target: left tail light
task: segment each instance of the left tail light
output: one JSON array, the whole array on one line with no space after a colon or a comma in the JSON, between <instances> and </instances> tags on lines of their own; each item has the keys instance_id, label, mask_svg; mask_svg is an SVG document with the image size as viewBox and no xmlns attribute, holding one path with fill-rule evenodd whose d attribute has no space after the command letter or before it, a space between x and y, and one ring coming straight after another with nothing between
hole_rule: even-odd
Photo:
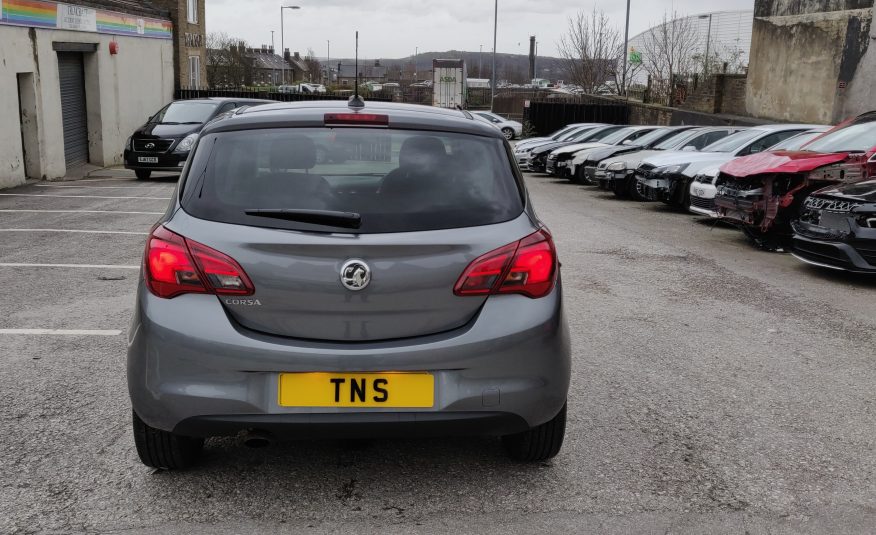
<instances>
[{"instance_id":1,"label":"left tail light","mask_svg":"<svg viewBox=\"0 0 876 535\"><path fill-rule=\"evenodd\" d=\"M471 296L505 294L521 294L531 298L540 298L549 294L556 284L558 269L556 250L550 233L544 228L521 240L496 249L474 260L462 274L455 286L454 293L459 296Z\"/></svg>"},{"instance_id":2,"label":"left tail light","mask_svg":"<svg viewBox=\"0 0 876 535\"><path fill-rule=\"evenodd\" d=\"M147 242L144 258L144 276L148 287L155 296L169 299L185 293L206 293L220 295L250 295L254 293L254 288L250 280L240 265L232 258L207 246L186 238L169 230L163 226L157 226L152 232Z\"/></svg>"}]
</instances>

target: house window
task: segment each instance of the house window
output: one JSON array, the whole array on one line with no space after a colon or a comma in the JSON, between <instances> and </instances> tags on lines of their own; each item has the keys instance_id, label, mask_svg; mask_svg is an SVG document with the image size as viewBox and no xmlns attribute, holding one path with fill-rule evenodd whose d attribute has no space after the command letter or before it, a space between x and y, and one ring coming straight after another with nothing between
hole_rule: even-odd
<instances>
[{"instance_id":1,"label":"house window","mask_svg":"<svg viewBox=\"0 0 876 535\"><path fill-rule=\"evenodd\" d=\"M196 24L198 23L198 0L187 0L187 19L189 23Z\"/></svg>"},{"instance_id":2,"label":"house window","mask_svg":"<svg viewBox=\"0 0 876 535\"><path fill-rule=\"evenodd\" d=\"M190 88L199 88L201 79L200 80L201 67L200 56L189 56L189 63Z\"/></svg>"}]
</instances>

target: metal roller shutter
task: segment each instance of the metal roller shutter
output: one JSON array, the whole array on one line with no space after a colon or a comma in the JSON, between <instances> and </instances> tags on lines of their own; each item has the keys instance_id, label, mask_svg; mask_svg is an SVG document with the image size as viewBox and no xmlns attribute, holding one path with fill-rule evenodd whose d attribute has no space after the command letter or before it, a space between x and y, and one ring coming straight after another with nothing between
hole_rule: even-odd
<instances>
[{"instance_id":1,"label":"metal roller shutter","mask_svg":"<svg viewBox=\"0 0 876 535\"><path fill-rule=\"evenodd\" d=\"M58 52L58 59L64 138L65 160L67 168L88 163L88 139L83 54L82 53L68 52Z\"/></svg>"}]
</instances>

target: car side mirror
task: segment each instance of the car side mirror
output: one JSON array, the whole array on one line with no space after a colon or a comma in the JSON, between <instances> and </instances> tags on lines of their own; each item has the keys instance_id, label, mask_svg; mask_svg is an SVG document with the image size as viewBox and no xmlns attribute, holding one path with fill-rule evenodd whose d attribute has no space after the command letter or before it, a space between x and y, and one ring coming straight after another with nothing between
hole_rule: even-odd
<instances>
[{"instance_id":1,"label":"car side mirror","mask_svg":"<svg viewBox=\"0 0 876 535\"><path fill-rule=\"evenodd\" d=\"M631 140L626 140L622 142L622 145L630 145L632 144Z\"/></svg>"},{"instance_id":2,"label":"car side mirror","mask_svg":"<svg viewBox=\"0 0 876 535\"><path fill-rule=\"evenodd\" d=\"M695 146L689 145L684 147L683 147L682 151L687 152L693 152L697 151L697 148Z\"/></svg>"}]
</instances>

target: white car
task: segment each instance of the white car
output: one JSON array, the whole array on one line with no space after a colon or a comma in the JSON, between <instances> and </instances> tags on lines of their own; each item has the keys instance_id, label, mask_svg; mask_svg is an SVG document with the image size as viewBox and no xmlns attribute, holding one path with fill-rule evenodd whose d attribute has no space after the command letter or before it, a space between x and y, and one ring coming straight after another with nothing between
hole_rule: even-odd
<instances>
[{"instance_id":1,"label":"white car","mask_svg":"<svg viewBox=\"0 0 876 535\"><path fill-rule=\"evenodd\" d=\"M502 131L506 139L511 140L521 137L523 133L523 126L520 122L509 120L490 112L477 111L472 114L486 120Z\"/></svg>"},{"instance_id":2,"label":"white car","mask_svg":"<svg viewBox=\"0 0 876 535\"><path fill-rule=\"evenodd\" d=\"M694 177L703 169L723 164L738 157L762 152L782 141L797 134L821 127L821 125L801 124L783 124L779 125L764 125L750 128L727 137L704 148L702 152L672 152L644 159L636 171L637 186L640 193L646 200L659 201L687 208L689 201L689 190Z\"/></svg>"},{"instance_id":3,"label":"white car","mask_svg":"<svg viewBox=\"0 0 876 535\"><path fill-rule=\"evenodd\" d=\"M694 177L689 190L690 196L689 212L710 217L718 217L715 208L715 199L717 192L717 179L720 169L720 165L714 165L700 170ZM768 149L768 151L775 151L779 150L794 151L799 150L804 146L827 131L830 127L819 127L791 137Z\"/></svg>"},{"instance_id":4,"label":"white car","mask_svg":"<svg viewBox=\"0 0 876 535\"><path fill-rule=\"evenodd\" d=\"M605 183L605 189L611 190L619 197L631 196L636 200L643 200L638 194L634 175L635 171L644 159L672 151L697 151L742 129L738 127L699 127L676 136L660 143L650 150L645 150L624 154L599 162L595 174L595 178L600 184Z\"/></svg>"},{"instance_id":5,"label":"white car","mask_svg":"<svg viewBox=\"0 0 876 535\"><path fill-rule=\"evenodd\" d=\"M566 126L545 137L536 137L528 138L519 142L515 146L515 151L524 149L538 144L559 141L563 138L583 128L602 126L601 123L574 123Z\"/></svg>"}]
</instances>

